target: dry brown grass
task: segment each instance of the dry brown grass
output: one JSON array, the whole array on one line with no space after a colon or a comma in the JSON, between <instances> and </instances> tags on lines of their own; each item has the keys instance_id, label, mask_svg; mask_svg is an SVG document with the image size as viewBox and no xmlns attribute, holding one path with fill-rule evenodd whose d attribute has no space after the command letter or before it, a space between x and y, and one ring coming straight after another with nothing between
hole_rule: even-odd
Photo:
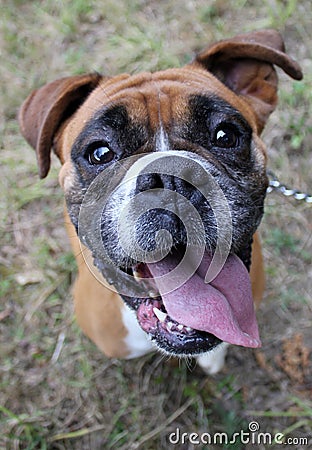
<instances>
[{"instance_id":1,"label":"dry brown grass","mask_svg":"<svg viewBox=\"0 0 312 450\"><path fill-rule=\"evenodd\" d=\"M1 301L0 318L1 336L0 447L7 449L169 449L168 435L178 427L184 432L240 432L252 420L258 420L263 432L284 432L290 436L311 438L312 385L310 352L311 348L312 271L311 259L312 207L271 193L266 202L266 215L261 226L267 271L266 301L261 306L259 316L263 346L261 352L233 347L230 351L226 369L218 376L206 377L192 363L175 365L156 354L129 363L107 359L81 334L74 321L69 291L75 268L62 224L62 196L57 183L58 162L54 161L52 172L46 180L38 182L34 155L20 136L16 120L16 110L32 88L61 76L93 70L108 74L163 68L187 62L196 50L217 39L253 29L272 26L281 30L290 53L301 62L305 75L303 83L294 83L281 74L280 104L265 133L270 155L270 166L287 184L311 191L312 72L311 37L312 9L309 1L248 1L196 0L188 2L106 0L38 1L7 0L1 3L0 127L2 136L0 179L1 186L0 214L1 225L0 286ZM176 448L201 448L187 443ZM237 443L236 449L250 448ZM283 448L308 448L290 446Z\"/></svg>"}]
</instances>

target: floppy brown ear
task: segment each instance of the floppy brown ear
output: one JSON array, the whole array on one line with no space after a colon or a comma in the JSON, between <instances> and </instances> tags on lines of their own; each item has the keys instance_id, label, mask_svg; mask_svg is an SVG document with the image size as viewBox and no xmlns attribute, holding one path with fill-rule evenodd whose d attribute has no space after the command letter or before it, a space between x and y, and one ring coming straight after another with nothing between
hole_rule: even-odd
<instances>
[{"instance_id":1,"label":"floppy brown ear","mask_svg":"<svg viewBox=\"0 0 312 450\"><path fill-rule=\"evenodd\" d=\"M48 173L50 166L50 155L53 144L54 137L62 123L74 113L90 93L99 83L102 78L100 74L87 74L85 75L75 76L63 78L47 84L30 94L28 98L23 103L19 112L19 121L22 134L28 142L36 151L40 178L44 178Z\"/></svg>"},{"instance_id":2,"label":"floppy brown ear","mask_svg":"<svg viewBox=\"0 0 312 450\"><path fill-rule=\"evenodd\" d=\"M277 89L278 79L273 65L276 65L283 69L289 76L297 80L302 79L302 72L299 64L292 59L286 54L283 40L280 34L274 30L263 30L239 35L231 39L221 41L214 44L198 54L193 64L200 65L204 67L212 73L228 87L237 94L243 96L247 102L251 105L256 114L258 129L259 134L262 130L268 117L275 108L277 101Z\"/></svg>"}]
</instances>

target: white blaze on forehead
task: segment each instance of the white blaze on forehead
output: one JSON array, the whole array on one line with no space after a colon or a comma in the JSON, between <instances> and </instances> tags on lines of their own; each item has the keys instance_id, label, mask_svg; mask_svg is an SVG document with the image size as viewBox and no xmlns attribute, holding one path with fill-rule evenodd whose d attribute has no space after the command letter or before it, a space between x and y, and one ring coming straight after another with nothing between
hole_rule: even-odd
<instances>
[{"instance_id":1,"label":"white blaze on forehead","mask_svg":"<svg viewBox=\"0 0 312 450\"><path fill-rule=\"evenodd\" d=\"M162 125L161 125L156 137L156 151L159 152L165 152L170 150L170 148L168 136Z\"/></svg>"}]
</instances>

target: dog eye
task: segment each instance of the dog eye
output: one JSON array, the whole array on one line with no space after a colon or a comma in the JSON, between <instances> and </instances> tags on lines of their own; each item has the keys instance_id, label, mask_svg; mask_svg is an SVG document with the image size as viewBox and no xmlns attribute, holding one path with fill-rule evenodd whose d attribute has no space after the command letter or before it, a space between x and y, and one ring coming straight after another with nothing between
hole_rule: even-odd
<instances>
[{"instance_id":1,"label":"dog eye","mask_svg":"<svg viewBox=\"0 0 312 450\"><path fill-rule=\"evenodd\" d=\"M221 124L216 128L212 141L213 145L220 148L234 148L238 146L239 140L239 132L234 126L226 124Z\"/></svg>"},{"instance_id":2,"label":"dog eye","mask_svg":"<svg viewBox=\"0 0 312 450\"><path fill-rule=\"evenodd\" d=\"M92 165L97 165L106 164L110 162L115 158L115 154L109 147L107 143L103 142L96 142L98 143L93 143L88 149L86 153L87 158L89 163Z\"/></svg>"}]
</instances>

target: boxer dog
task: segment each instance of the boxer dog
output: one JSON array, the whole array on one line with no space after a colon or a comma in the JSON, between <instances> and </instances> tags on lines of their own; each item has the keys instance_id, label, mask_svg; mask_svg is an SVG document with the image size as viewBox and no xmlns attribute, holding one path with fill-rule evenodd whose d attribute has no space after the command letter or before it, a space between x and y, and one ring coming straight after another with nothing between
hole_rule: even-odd
<instances>
[{"instance_id":1,"label":"boxer dog","mask_svg":"<svg viewBox=\"0 0 312 450\"><path fill-rule=\"evenodd\" d=\"M280 34L273 30L263 30L240 35L215 43L200 53L187 66L152 73L124 74L110 77L95 73L59 79L36 90L23 103L19 116L22 133L28 142L36 151L40 177L48 175L52 148L62 163L59 179L65 195L68 233L78 264L78 275L73 292L76 317L85 334L109 357L134 358L157 348L169 355L194 356L207 373L215 373L222 367L228 343L255 348L261 346L254 308L262 298L264 287L264 276L260 242L256 231L261 219L268 182L266 172L266 151L260 135L269 116L276 106L278 81L274 64L296 80L303 78L299 65L286 54Z\"/></svg>"}]
</instances>

